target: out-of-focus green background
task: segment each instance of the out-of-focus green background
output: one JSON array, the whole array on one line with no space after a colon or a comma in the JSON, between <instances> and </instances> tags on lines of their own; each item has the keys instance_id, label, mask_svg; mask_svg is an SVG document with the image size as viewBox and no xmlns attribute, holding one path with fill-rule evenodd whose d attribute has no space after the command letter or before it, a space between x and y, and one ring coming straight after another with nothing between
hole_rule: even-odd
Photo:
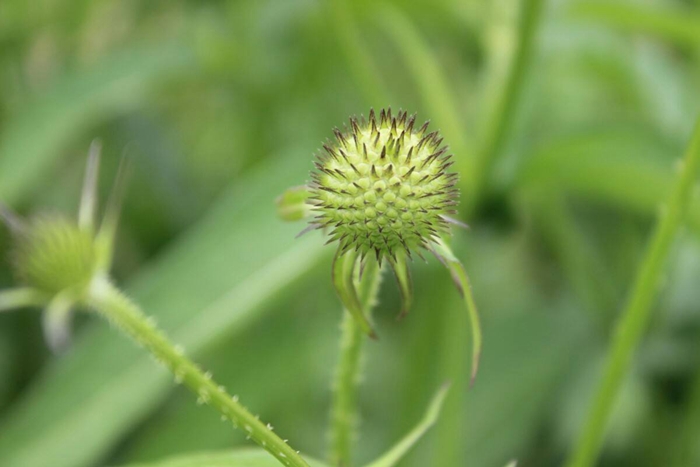
<instances>
[{"instance_id":1,"label":"out-of-focus green background","mask_svg":"<svg viewBox=\"0 0 700 467\"><path fill-rule=\"evenodd\" d=\"M120 156L128 152L133 168L120 231L115 276L171 336L298 449L323 458L341 308L330 286L330 247L316 233L294 240L303 225L287 225L276 219L274 198L287 187L305 183L315 150L348 116L387 106L418 111L451 145L463 183L462 215L472 229L455 233L454 246L470 272L486 335L481 371L474 389L468 390L470 335L464 310L445 270L435 261L413 265L416 301L411 315L397 324L398 291L388 279L376 315L381 342L369 343L360 402L362 417L357 459L371 461L419 420L432 392L448 379L454 384L439 424L401 465L495 467L517 457L523 467L560 466L575 441L600 375L603 358L661 204L665 200L700 106L700 2L696 0L578 1L552 0L308 0L134 1L1 0L0 5L0 200L25 216L43 210L75 213L87 149L93 137L103 141L102 197L106 196ZM176 454L246 445L244 437L194 400L141 351L97 318L82 313L76 321L74 345L63 356L50 355L42 339L38 310L0 314L0 467L91 467L155 460ZM673 467L700 465L700 385L700 202L693 202L686 227L675 242L651 326L638 352L611 422L600 466ZM8 265L9 235L0 231L0 289L14 284Z\"/></svg>"}]
</instances>

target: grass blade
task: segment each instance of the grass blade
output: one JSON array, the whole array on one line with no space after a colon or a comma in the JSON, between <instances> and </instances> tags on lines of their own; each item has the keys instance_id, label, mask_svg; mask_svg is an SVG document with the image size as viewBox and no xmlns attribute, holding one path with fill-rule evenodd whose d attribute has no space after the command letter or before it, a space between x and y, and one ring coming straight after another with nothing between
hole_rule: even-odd
<instances>
[{"instance_id":1,"label":"grass blade","mask_svg":"<svg viewBox=\"0 0 700 467\"><path fill-rule=\"evenodd\" d=\"M455 163L462 178L461 185L464 192L464 199L472 199L471 193L474 189L475 173L473 169L475 161L470 151L465 135L466 131L447 78L443 72L441 66L427 44L406 15L397 8L385 2L378 16L382 29L386 30L405 61L416 81L425 106L430 116L440 129L455 156Z\"/></svg>"},{"instance_id":2,"label":"grass blade","mask_svg":"<svg viewBox=\"0 0 700 467\"><path fill-rule=\"evenodd\" d=\"M677 44L696 47L700 46L700 11L692 10L684 11L680 9L672 10L629 3L597 2L575 3L570 12L572 18L597 21L626 31L650 34Z\"/></svg>"},{"instance_id":3,"label":"grass blade","mask_svg":"<svg viewBox=\"0 0 700 467\"><path fill-rule=\"evenodd\" d=\"M608 354L608 358L604 375L575 450L567 465L571 467L588 467L595 463L603 444L605 430L622 381L628 372L636 349L648 324L660 277L672 243L688 209L691 191L695 183L700 165L700 119L698 119L695 130L685 156L680 166L681 170L666 208L662 213L637 276L626 306L622 314Z\"/></svg>"},{"instance_id":4,"label":"grass blade","mask_svg":"<svg viewBox=\"0 0 700 467\"><path fill-rule=\"evenodd\" d=\"M350 66L349 67L361 89L364 97L370 105L379 108L383 108L388 96L385 85L370 52L366 46L365 42L360 33L358 23L355 18L356 13L348 0L334 0L329 2L336 36Z\"/></svg>"},{"instance_id":5,"label":"grass blade","mask_svg":"<svg viewBox=\"0 0 700 467\"><path fill-rule=\"evenodd\" d=\"M445 384L437 393L433 398L423 418L417 426L400 441L388 452L378 459L366 466L368 467L394 467L426 433L436 424L440 414L441 409L449 391L449 384Z\"/></svg>"},{"instance_id":6,"label":"grass blade","mask_svg":"<svg viewBox=\"0 0 700 467\"><path fill-rule=\"evenodd\" d=\"M526 0L522 3L516 40L517 48L512 58L504 86L501 94L495 102L495 107L490 113L491 117L487 126L483 147L479 155L476 169L477 173L475 180L478 184L477 195L481 195L489 180L491 171L503 147L514 119L527 72L532 58L536 33L538 29L543 8L544 0Z\"/></svg>"},{"instance_id":7,"label":"grass blade","mask_svg":"<svg viewBox=\"0 0 700 467\"><path fill-rule=\"evenodd\" d=\"M670 146L648 129L642 127L632 130L598 131L559 139L549 144L532 157L527 167L523 171L519 182L525 190L551 191L551 196L561 196L562 192L612 205L643 214L653 214L658 208L659 203L671 192L674 178L672 164L662 160L671 153ZM696 232L700 232L700 204L692 202L686 224Z\"/></svg>"},{"instance_id":8,"label":"grass blade","mask_svg":"<svg viewBox=\"0 0 700 467\"><path fill-rule=\"evenodd\" d=\"M150 49L129 50L108 59L89 70L66 75L54 88L28 105L23 113L12 120L0 139L0 199L12 206L35 187L59 156L63 147L82 132L103 120L139 107L143 101L152 84L168 76L183 72L192 66L193 57L187 50L180 47L170 46Z\"/></svg>"}]
</instances>

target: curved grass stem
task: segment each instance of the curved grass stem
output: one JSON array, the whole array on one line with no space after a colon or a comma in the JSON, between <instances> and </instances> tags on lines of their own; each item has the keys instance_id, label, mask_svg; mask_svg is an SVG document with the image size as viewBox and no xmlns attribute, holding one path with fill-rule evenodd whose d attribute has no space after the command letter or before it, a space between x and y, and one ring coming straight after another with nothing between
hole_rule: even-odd
<instances>
[{"instance_id":1,"label":"curved grass stem","mask_svg":"<svg viewBox=\"0 0 700 467\"><path fill-rule=\"evenodd\" d=\"M349 312L344 311L341 329L342 333L340 355L333 385L333 396L331 412L331 435L330 458L331 465L347 467L351 465L352 449L357 421L357 390L361 373L362 353L363 345L366 339L366 334L358 323ZM375 304L381 279L381 270L376 261L369 258L361 279L358 271L355 276L355 285L359 294L365 316L369 316Z\"/></svg>"},{"instance_id":2,"label":"curved grass stem","mask_svg":"<svg viewBox=\"0 0 700 467\"><path fill-rule=\"evenodd\" d=\"M535 39L542 14L544 0L525 0L522 4L519 18L516 43L517 47L510 63L504 86L496 101L486 128L483 145L477 160L475 181L478 185L476 191L477 196L483 196L483 191L487 186L491 172L507 138L514 118L517 112L517 108L525 81L526 74L532 60ZM476 198L472 204L477 202Z\"/></svg>"},{"instance_id":3,"label":"curved grass stem","mask_svg":"<svg viewBox=\"0 0 700 467\"><path fill-rule=\"evenodd\" d=\"M105 278L98 278L93 282L86 300L86 305L95 310L153 354L155 358L170 370L175 376L176 382L184 384L198 396L198 403L210 405L244 432L259 445L275 457L284 465L290 467L309 467L305 460L283 440L274 433L270 425L266 425L239 403L237 397L229 395L225 389L212 380L211 376L186 357L183 350L170 342L163 332L158 329L153 320L144 315L140 308L124 295Z\"/></svg>"},{"instance_id":4,"label":"curved grass stem","mask_svg":"<svg viewBox=\"0 0 700 467\"><path fill-rule=\"evenodd\" d=\"M603 445L605 430L621 384L630 367L636 349L647 327L651 314L652 306L665 262L674 239L688 209L692 191L700 164L700 119L698 119L693 136L684 159L681 161L679 175L667 204L663 210L637 276L626 306L621 316L609 350L604 375L574 452L566 466L571 467L588 467L594 464Z\"/></svg>"},{"instance_id":5,"label":"curved grass stem","mask_svg":"<svg viewBox=\"0 0 700 467\"><path fill-rule=\"evenodd\" d=\"M455 156L456 167L462 179L460 186L464 193L464 199L470 200L475 184L474 159L470 149L470 143L465 134L465 124L451 88L448 77L439 61L424 38L408 16L399 8L385 1L376 15L377 21L398 50L417 86L418 92L430 114L434 116L434 120L450 145L451 151Z\"/></svg>"}]
</instances>

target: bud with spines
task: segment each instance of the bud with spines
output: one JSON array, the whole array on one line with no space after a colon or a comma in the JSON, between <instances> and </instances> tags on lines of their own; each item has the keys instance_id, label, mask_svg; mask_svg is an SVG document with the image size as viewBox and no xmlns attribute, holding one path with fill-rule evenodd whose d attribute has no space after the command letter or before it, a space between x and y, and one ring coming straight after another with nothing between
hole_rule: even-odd
<instances>
[{"instance_id":1,"label":"bud with spines","mask_svg":"<svg viewBox=\"0 0 700 467\"><path fill-rule=\"evenodd\" d=\"M97 182L101 147L97 141L91 145L78 217L74 220L61 215L40 215L26 221L20 219L7 208L0 205L0 217L11 229L14 239L13 263L15 272L23 287L14 291L4 292L4 297L12 297L12 300L0 300L0 310L28 306L44 306L44 330L49 345L54 350L61 350L66 346L70 331L70 320L72 309L82 305L93 280L107 276L111 264L125 170L125 163L121 165L105 215L100 224L96 226Z\"/></svg>"},{"instance_id":2,"label":"bud with spines","mask_svg":"<svg viewBox=\"0 0 700 467\"><path fill-rule=\"evenodd\" d=\"M324 145L311 176L309 203L315 216L311 222L315 227L329 229L329 243L338 241L341 254L353 248L363 257L371 252L379 262L388 257L395 262L399 253L408 254L429 248L429 243L450 232L448 224L458 202L457 173L448 172L452 164L451 157L438 132L428 132L428 122L416 129L416 117L401 110L394 118L390 109L381 111L378 118L372 110L368 120L351 118L349 128L345 132L335 129L335 142Z\"/></svg>"}]
</instances>

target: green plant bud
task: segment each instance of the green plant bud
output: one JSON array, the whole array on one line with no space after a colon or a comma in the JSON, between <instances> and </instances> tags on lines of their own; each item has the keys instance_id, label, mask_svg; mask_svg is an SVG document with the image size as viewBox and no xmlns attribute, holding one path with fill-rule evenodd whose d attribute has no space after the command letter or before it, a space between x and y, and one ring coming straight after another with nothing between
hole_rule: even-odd
<instances>
[{"instance_id":1,"label":"green plant bud","mask_svg":"<svg viewBox=\"0 0 700 467\"><path fill-rule=\"evenodd\" d=\"M59 216L39 217L28 223L18 232L14 260L15 268L18 276L26 285L50 296L54 296L66 290L82 290L87 287L97 270L98 256L93 236L89 232L80 229L76 223Z\"/></svg>"},{"instance_id":2,"label":"green plant bud","mask_svg":"<svg viewBox=\"0 0 700 467\"><path fill-rule=\"evenodd\" d=\"M309 207L307 200L309 193L306 186L302 186L298 187L294 187L287 190L276 199L277 213L280 218L286 221L297 221L306 218L309 214Z\"/></svg>"},{"instance_id":3,"label":"green plant bud","mask_svg":"<svg viewBox=\"0 0 700 467\"><path fill-rule=\"evenodd\" d=\"M338 241L341 254L353 248L363 256L373 251L379 261L386 257L396 259L397 252L404 251L409 255L414 251L429 248L429 244L449 232L449 218L458 203L457 174L448 171L453 162L437 131L428 133L428 122L416 129L415 117L401 111L394 118L390 109L381 111L378 118L372 110L368 120L351 118L347 131L334 130L336 141L324 145L313 172L308 201L315 216L311 222L317 228L329 228L330 242Z\"/></svg>"}]
</instances>

